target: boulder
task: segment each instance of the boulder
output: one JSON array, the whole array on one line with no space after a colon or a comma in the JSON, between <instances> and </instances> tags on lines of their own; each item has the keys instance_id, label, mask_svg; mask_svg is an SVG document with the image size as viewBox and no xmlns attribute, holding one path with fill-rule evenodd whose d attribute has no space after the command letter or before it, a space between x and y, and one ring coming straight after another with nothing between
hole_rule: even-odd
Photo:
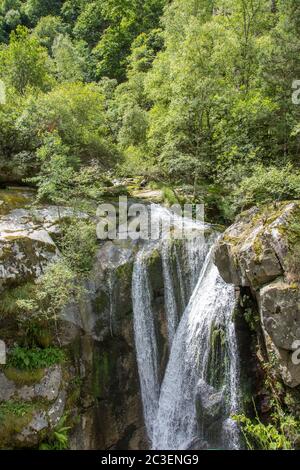
<instances>
[{"instance_id":1,"label":"boulder","mask_svg":"<svg viewBox=\"0 0 300 470\"><path fill-rule=\"evenodd\" d=\"M48 263L59 256L58 250L48 231L42 225L38 224L28 210L17 209L0 219L0 291L12 284L20 283L34 279L40 276Z\"/></svg>"},{"instance_id":2,"label":"boulder","mask_svg":"<svg viewBox=\"0 0 300 470\"><path fill-rule=\"evenodd\" d=\"M291 286L282 280L278 280L265 286L260 290L259 297L259 302L262 321L264 329L266 330L276 347L288 351L293 351L293 345L296 340L300 340L300 289L296 288L291 288Z\"/></svg>"},{"instance_id":3,"label":"boulder","mask_svg":"<svg viewBox=\"0 0 300 470\"><path fill-rule=\"evenodd\" d=\"M223 391L218 391L213 387L208 384L202 379L198 382L197 388L196 401L197 415L198 421L202 436L204 440L209 442L210 445L214 445L220 441L220 435L224 413L224 405L225 407Z\"/></svg>"},{"instance_id":4,"label":"boulder","mask_svg":"<svg viewBox=\"0 0 300 470\"><path fill-rule=\"evenodd\" d=\"M294 364L292 359L293 343L300 340L300 232L298 225L300 218L300 203L296 201L274 204L260 209L254 208L240 215L232 226L228 228L221 238L215 250L215 262L219 269L221 275L227 283L232 283L239 287L249 287L258 303L262 326L268 351L277 362L277 369L288 386L294 387L300 384L300 365Z\"/></svg>"},{"instance_id":5,"label":"boulder","mask_svg":"<svg viewBox=\"0 0 300 470\"><path fill-rule=\"evenodd\" d=\"M12 399L16 401L20 400L22 401L29 402L33 400L43 400L51 402L57 399L60 390L62 386L62 371L60 365L55 365L45 370L43 378L39 382L28 385L21 386L6 377L4 373L0 373L0 402L10 400Z\"/></svg>"}]
</instances>

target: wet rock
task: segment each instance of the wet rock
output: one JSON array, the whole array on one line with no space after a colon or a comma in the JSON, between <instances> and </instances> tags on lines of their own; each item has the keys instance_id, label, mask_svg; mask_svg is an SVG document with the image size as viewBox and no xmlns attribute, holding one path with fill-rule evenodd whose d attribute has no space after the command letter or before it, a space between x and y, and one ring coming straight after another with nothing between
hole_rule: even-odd
<instances>
[{"instance_id":1,"label":"wet rock","mask_svg":"<svg viewBox=\"0 0 300 470\"><path fill-rule=\"evenodd\" d=\"M198 438L196 438L189 442L187 446L184 446L184 450L193 450L191 451L198 450L208 450L209 448L209 444L208 442Z\"/></svg>"},{"instance_id":2,"label":"wet rock","mask_svg":"<svg viewBox=\"0 0 300 470\"><path fill-rule=\"evenodd\" d=\"M45 399L49 401L55 400L58 396L62 381L62 373L60 365L55 365L47 370L46 374L42 380L39 384L35 385L34 392L36 397Z\"/></svg>"},{"instance_id":3,"label":"wet rock","mask_svg":"<svg viewBox=\"0 0 300 470\"><path fill-rule=\"evenodd\" d=\"M224 411L224 401L223 392L217 390L209 385L202 379L198 383L197 388L196 403L198 420L201 424L201 428L204 440L209 442L211 445L216 443L219 440Z\"/></svg>"},{"instance_id":4,"label":"wet rock","mask_svg":"<svg viewBox=\"0 0 300 470\"><path fill-rule=\"evenodd\" d=\"M18 433L13 437L17 445L26 446L30 446L38 445L40 439L39 437L39 433L46 430L48 427L48 423L47 416L45 411L36 411L33 416L29 424L25 427Z\"/></svg>"}]
</instances>

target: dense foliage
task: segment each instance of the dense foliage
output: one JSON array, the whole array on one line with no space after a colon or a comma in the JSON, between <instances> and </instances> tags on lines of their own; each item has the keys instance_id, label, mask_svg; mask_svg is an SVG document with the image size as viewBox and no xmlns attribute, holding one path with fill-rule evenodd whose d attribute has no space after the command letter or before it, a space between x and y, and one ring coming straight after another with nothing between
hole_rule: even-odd
<instances>
[{"instance_id":1,"label":"dense foliage","mask_svg":"<svg viewBox=\"0 0 300 470\"><path fill-rule=\"evenodd\" d=\"M114 177L143 176L151 189L161 189L169 202L188 200L205 202L213 219L227 223L240 211L256 204L300 198L300 0L91 0L0 0L0 184L23 183L37 186L37 202L69 205L87 211L94 208ZM96 250L95 225L79 215L61 226L59 245L61 260L52 264L36 282L13 288L2 296L0 316L11 319L15 316L19 323L21 344L10 351L9 366L25 372L48 366L64 360L59 348L58 315L70 299L81 299L85 292L82 286L92 266ZM236 418L241 425L249 448L278 449L295 447L294 433L298 430L298 422L274 408L272 420L264 424L257 416L252 420L243 415ZM68 428L62 423L43 448L66 448ZM17 403L0 409L0 414L28 412Z\"/></svg>"},{"instance_id":2,"label":"dense foliage","mask_svg":"<svg viewBox=\"0 0 300 470\"><path fill-rule=\"evenodd\" d=\"M0 75L6 86L6 104L0 105L0 173L2 181L17 181L30 176L39 187L39 198L59 202L77 196L99 198L106 171L128 176L139 174L184 190L193 197L208 202L224 219L230 219L237 210L265 200L299 197L298 155L300 140L300 111L298 85L300 78L300 7L297 0L119 0L96 0L88 3L83 0L1 0L0 5Z\"/></svg>"}]
</instances>

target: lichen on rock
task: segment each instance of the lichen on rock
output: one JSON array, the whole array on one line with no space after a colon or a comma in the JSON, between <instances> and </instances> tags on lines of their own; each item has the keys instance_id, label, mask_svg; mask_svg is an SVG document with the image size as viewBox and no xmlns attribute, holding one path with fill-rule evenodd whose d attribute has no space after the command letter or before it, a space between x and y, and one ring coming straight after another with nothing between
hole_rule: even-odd
<instances>
[{"instance_id":1,"label":"lichen on rock","mask_svg":"<svg viewBox=\"0 0 300 470\"><path fill-rule=\"evenodd\" d=\"M267 349L269 354L273 353L277 363L277 367L284 381L288 386L293 387L300 385L300 366L292 363L291 357L295 342L300 340L300 265L299 261L300 253L300 202L289 202L277 203L261 208L254 208L240 215L236 221L222 236L215 251L215 262L224 280L239 287L249 287L258 304L261 320L261 325L265 335Z\"/></svg>"}]
</instances>

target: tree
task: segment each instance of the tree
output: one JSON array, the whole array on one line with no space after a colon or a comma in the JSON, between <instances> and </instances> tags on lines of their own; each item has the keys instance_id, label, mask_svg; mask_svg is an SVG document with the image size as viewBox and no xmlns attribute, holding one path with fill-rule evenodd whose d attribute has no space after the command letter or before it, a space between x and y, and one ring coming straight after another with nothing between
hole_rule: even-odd
<instances>
[{"instance_id":1,"label":"tree","mask_svg":"<svg viewBox=\"0 0 300 470\"><path fill-rule=\"evenodd\" d=\"M160 17L166 0L147 0L143 1L139 0L104 0L101 4L102 12L104 19L109 23L99 42L94 49L93 52L97 60L97 77L100 78L104 76L111 78L115 78L120 81L124 81L126 77L127 58L130 54L131 45L133 41L139 34L148 32L158 27Z\"/></svg>"},{"instance_id":2,"label":"tree","mask_svg":"<svg viewBox=\"0 0 300 470\"><path fill-rule=\"evenodd\" d=\"M83 80L84 74L83 70L84 68L84 63L78 52L74 46L69 36L60 34L55 38L52 49L56 72L57 79L61 82L65 81L74 82Z\"/></svg>"},{"instance_id":3,"label":"tree","mask_svg":"<svg viewBox=\"0 0 300 470\"><path fill-rule=\"evenodd\" d=\"M42 46L47 48L48 52L51 53L53 44L55 39L58 35L66 33L66 25L62 21L62 19L58 16L53 16L49 15L41 18L34 29L34 35L36 35L39 41Z\"/></svg>"},{"instance_id":4,"label":"tree","mask_svg":"<svg viewBox=\"0 0 300 470\"><path fill-rule=\"evenodd\" d=\"M1 50L0 76L20 94L24 94L27 88L31 87L43 90L49 89L51 83L50 70L50 65L48 59L47 51L40 45L35 37L30 35L29 30L24 27L18 26L15 32L11 33L9 46Z\"/></svg>"},{"instance_id":5,"label":"tree","mask_svg":"<svg viewBox=\"0 0 300 470\"><path fill-rule=\"evenodd\" d=\"M75 175L76 160L74 156L70 156L70 151L68 147L64 145L60 137L56 134L50 134L45 136L43 146L41 146L37 153L37 157L41 163L41 168L39 176L30 179L29 181L34 182L38 187L38 192L37 197L39 201L45 201L60 205L68 203L70 199L72 186Z\"/></svg>"},{"instance_id":6,"label":"tree","mask_svg":"<svg viewBox=\"0 0 300 470\"><path fill-rule=\"evenodd\" d=\"M104 30L107 26L107 22L104 18L102 12L102 2L95 1L88 4L81 12L77 19L73 29L73 33L77 39L82 39L91 47L95 46L99 40Z\"/></svg>"},{"instance_id":7,"label":"tree","mask_svg":"<svg viewBox=\"0 0 300 470\"><path fill-rule=\"evenodd\" d=\"M111 140L105 117L104 98L100 87L95 84L71 83L66 82L55 87L51 92L27 100L26 107L18 124L23 133L30 135L32 140L36 142L37 147L42 146L42 137L56 132L64 144L69 148L72 155L77 155L83 164L88 165L95 160L104 168L108 169L114 166L119 155Z\"/></svg>"},{"instance_id":8,"label":"tree","mask_svg":"<svg viewBox=\"0 0 300 470\"><path fill-rule=\"evenodd\" d=\"M64 0L27 0L24 7L24 11L28 18L31 24L35 25L38 22L39 18L49 15L55 15L59 14L61 8Z\"/></svg>"}]
</instances>

